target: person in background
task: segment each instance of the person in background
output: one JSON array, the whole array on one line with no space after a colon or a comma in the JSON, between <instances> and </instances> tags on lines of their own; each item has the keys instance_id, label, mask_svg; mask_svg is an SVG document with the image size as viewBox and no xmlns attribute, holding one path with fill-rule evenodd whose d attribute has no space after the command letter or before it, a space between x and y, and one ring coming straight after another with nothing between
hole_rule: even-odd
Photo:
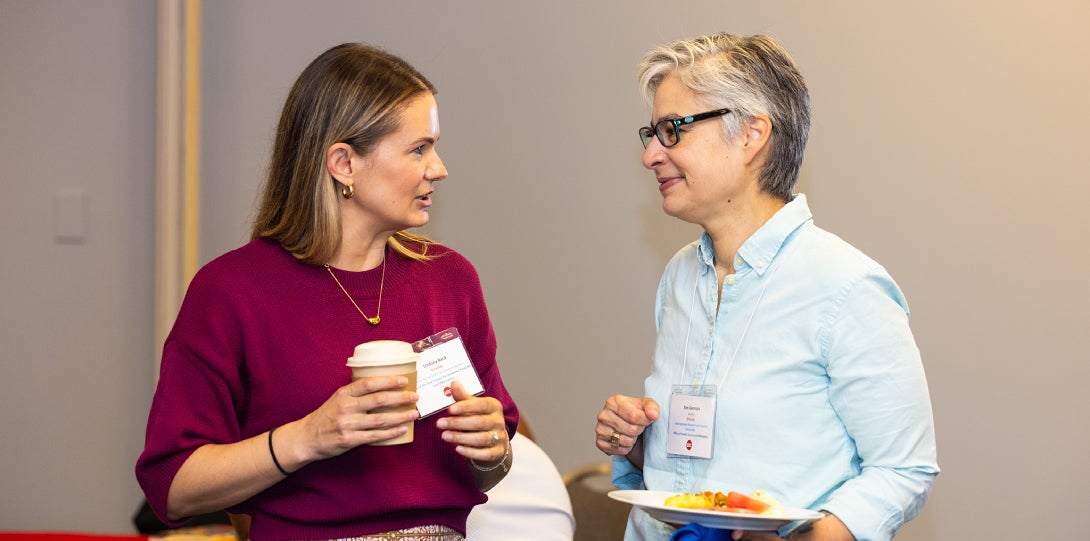
<instances>
[{"instance_id":1,"label":"person in background","mask_svg":"<svg viewBox=\"0 0 1090 541\"><path fill-rule=\"evenodd\" d=\"M521 416L516 435L510 440L515 459L507 476L488 493L488 501L475 507L470 513L467 523L467 539L474 541L571 541L574 535L575 521L569 496L562 477L551 459L537 444L526 418Z\"/></svg>"},{"instance_id":2,"label":"person in background","mask_svg":"<svg viewBox=\"0 0 1090 541\"><path fill-rule=\"evenodd\" d=\"M639 83L652 110L650 125L640 129L644 166L654 172L666 214L703 227L702 236L676 253L662 275L655 302L656 345L644 397L611 396L597 416L596 446L612 458L614 483L618 488L688 492L710 491L767 492L783 505L823 511L824 517L796 529L793 523L776 532L710 530L694 537L688 527L685 538L832 540L889 540L924 507L938 470L931 404L920 355L909 327L907 302L901 290L883 267L841 239L815 225L806 197L794 191L808 136L811 110L807 87L788 51L770 37L717 34L672 42L648 52L639 68ZM675 529L634 508L630 515L626 540L663 540L675 535Z\"/></svg>"},{"instance_id":3,"label":"person in background","mask_svg":"<svg viewBox=\"0 0 1090 541\"><path fill-rule=\"evenodd\" d=\"M227 509L252 539L463 540L468 514L505 475L513 462L510 441L518 421L518 411L503 383L496 362L496 342L475 268L457 252L404 230L426 224L435 184L448 176L435 147L440 135L434 86L404 60L367 44L343 44L325 51L306 67L291 89L282 112L250 242L209 262L194 277L164 347L160 377L148 420L145 448L136 465L136 476L153 510L169 527L206 512ZM375 408L415 404L418 394L404 390L408 379L399 376L352 379L346 361L357 344L374 340L418 341L455 326L486 392L476 397L454 384L454 405L422 420L417 411L381 412ZM414 441L403 445L369 446L405 433L405 422L415 422Z\"/></svg>"}]
</instances>

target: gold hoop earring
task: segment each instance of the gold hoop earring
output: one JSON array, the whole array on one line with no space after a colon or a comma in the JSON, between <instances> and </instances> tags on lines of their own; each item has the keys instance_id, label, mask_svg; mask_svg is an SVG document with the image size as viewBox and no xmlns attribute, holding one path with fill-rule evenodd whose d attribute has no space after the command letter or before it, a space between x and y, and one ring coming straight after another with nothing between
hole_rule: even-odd
<instances>
[{"instance_id":1,"label":"gold hoop earring","mask_svg":"<svg viewBox=\"0 0 1090 541\"><path fill-rule=\"evenodd\" d=\"M345 185L341 192L343 197L346 199L351 199L354 195L354 189L353 185Z\"/></svg>"}]
</instances>

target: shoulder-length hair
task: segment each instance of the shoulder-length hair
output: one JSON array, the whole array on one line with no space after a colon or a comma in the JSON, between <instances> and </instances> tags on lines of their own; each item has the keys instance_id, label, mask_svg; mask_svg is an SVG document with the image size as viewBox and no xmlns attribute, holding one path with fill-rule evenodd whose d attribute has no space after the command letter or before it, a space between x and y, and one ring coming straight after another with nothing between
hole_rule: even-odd
<instances>
[{"instance_id":1,"label":"shoulder-length hair","mask_svg":"<svg viewBox=\"0 0 1090 541\"><path fill-rule=\"evenodd\" d=\"M436 93L434 85L403 59L368 44L346 43L325 51L307 66L291 88L280 117L266 177L252 231L252 238L272 238L299 260L314 265L326 263L334 254L341 241L341 221L338 184L326 169L326 151L332 145L341 141L350 145L356 153L365 156L371 153L382 139L398 129L403 105L425 92ZM426 260L429 238L401 230L388 240L388 246L410 259Z\"/></svg>"}]
</instances>

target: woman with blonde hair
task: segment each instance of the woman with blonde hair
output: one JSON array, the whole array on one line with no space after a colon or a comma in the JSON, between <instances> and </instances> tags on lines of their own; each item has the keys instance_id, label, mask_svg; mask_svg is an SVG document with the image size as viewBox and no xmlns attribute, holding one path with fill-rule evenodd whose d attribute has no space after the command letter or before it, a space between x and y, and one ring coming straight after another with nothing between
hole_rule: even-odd
<instances>
[{"instance_id":1,"label":"woman with blonde hair","mask_svg":"<svg viewBox=\"0 0 1090 541\"><path fill-rule=\"evenodd\" d=\"M321 54L298 77L283 107L251 242L208 263L195 275L164 348L160 379L149 417L145 447L135 471L153 509L169 526L196 515L221 509L250 518L249 537L256 540L305 539L463 539L467 514L508 471L518 412L497 371L495 338L475 268L457 252L404 230L427 224L434 186L448 174L436 151L439 129L434 86L405 61L371 45L343 44ZM405 390L407 379L397 375L353 380L345 363L357 344L377 340L417 341L452 327L457 329L485 392L476 397L457 384L452 389L455 404L422 420L415 408L381 412L378 408L416 404L418 394ZM413 442L401 445L368 445L402 435L407 422L415 422Z\"/></svg>"}]
</instances>

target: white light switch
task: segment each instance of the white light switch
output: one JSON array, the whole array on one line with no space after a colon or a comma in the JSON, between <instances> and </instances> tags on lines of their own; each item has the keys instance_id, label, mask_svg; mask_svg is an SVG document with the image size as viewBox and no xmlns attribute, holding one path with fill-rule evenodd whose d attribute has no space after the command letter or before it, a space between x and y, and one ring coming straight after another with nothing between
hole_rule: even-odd
<instances>
[{"instance_id":1,"label":"white light switch","mask_svg":"<svg viewBox=\"0 0 1090 541\"><path fill-rule=\"evenodd\" d=\"M58 243L71 244L81 243L85 240L86 216L86 198L84 192L78 189L65 189L54 192L54 224L55 238Z\"/></svg>"}]
</instances>

